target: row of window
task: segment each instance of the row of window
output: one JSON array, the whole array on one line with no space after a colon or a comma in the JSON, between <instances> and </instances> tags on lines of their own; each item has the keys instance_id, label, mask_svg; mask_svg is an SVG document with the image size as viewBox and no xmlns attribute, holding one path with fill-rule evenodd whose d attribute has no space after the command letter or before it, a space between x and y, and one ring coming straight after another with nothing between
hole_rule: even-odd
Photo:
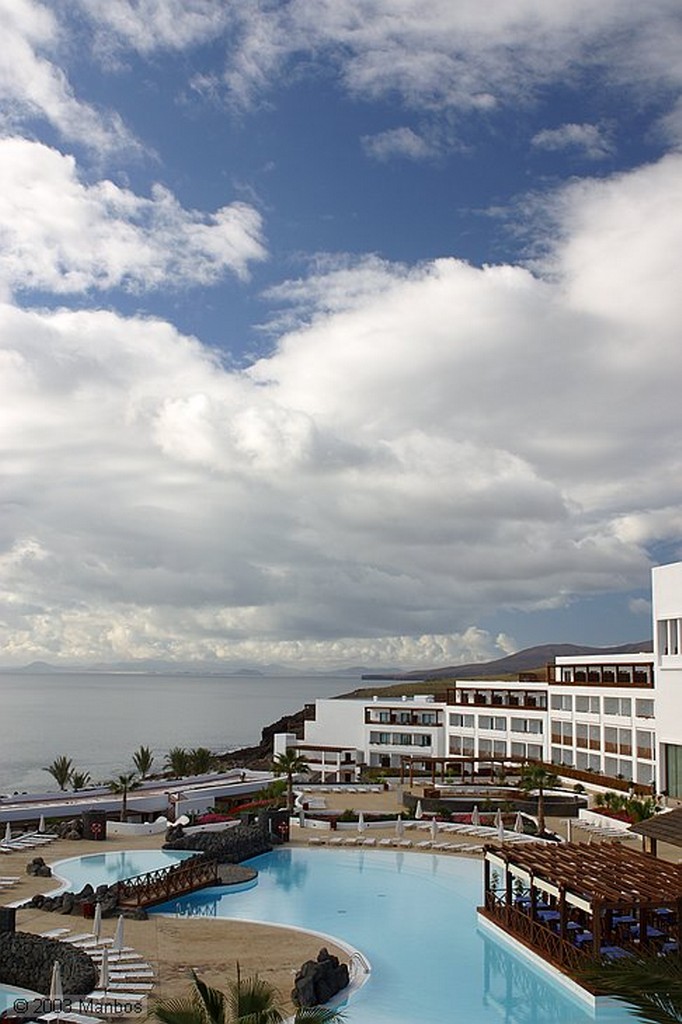
<instances>
[{"instance_id":1,"label":"row of window","mask_svg":"<svg viewBox=\"0 0 682 1024\"><path fill-rule=\"evenodd\" d=\"M603 715L616 715L624 717L632 717L633 698L626 697L594 696L559 694L552 694L550 700L550 706L552 710L596 714L600 714L600 703L603 699ZM650 699L641 699L637 698L634 702L635 717L642 718L654 718L654 701Z\"/></svg>"},{"instance_id":2,"label":"row of window","mask_svg":"<svg viewBox=\"0 0 682 1024\"><path fill-rule=\"evenodd\" d=\"M567 766L590 771L601 772L612 777L621 777L633 780L644 785L649 785L655 780L655 770L653 765L638 761L634 762L630 759L612 757L580 751L575 752L552 746L551 751L551 760L553 764Z\"/></svg>"},{"instance_id":3,"label":"row of window","mask_svg":"<svg viewBox=\"0 0 682 1024\"><path fill-rule=\"evenodd\" d=\"M432 739L429 734L411 734L380 732L370 732L370 744L377 745L411 746L426 747L431 747Z\"/></svg>"},{"instance_id":4,"label":"row of window","mask_svg":"<svg viewBox=\"0 0 682 1024\"><path fill-rule=\"evenodd\" d=\"M543 748L541 744L525 743L517 741L513 741L508 745L506 740L498 740L479 738L477 746L473 737L461 736L450 736L449 741L449 754L453 756L491 758L505 758L510 756L517 758L542 760L543 754Z\"/></svg>"},{"instance_id":5,"label":"row of window","mask_svg":"<svg viewBox=\"0 0 682 1024\"><path fill-rule=\"evenodd\" d=\"M633 665L597 665L561 666L559 678L562 683L594 683L650 686L653 679L653 667L652 663Z\"/></svg>"},{"instance_id":6,"label":"row of window","mask_svg":"<svg viewBox=\"0 0 682 1024\"><path fill-rule=\"evenodd\" d=\"M602 733L602 726L576 722L574 727L571 721L551 720L551 744L587 749L598 750L602 749L607 753L615 753L627 756L633 756L633 742L636 749L636 756L643 760L654 760L654 736L653 731L605 726Z\"/></svg>"},{"instance_id":7,"label":"row of window","mask_svg":"<svg viewBox=\"0 0 682 1024\"><path fill-rule=\"evenodd\" d=\"M379 710L381 711L370 712L370 721L373 722L383 724L393 723L407 725L417 724L420 725L438 725L437 713L433 712L392 711L386 710Z\"/></svg>"},{"instance_id":8,"label":"row of window","mask_svg":"<svg viewBox=\"0 0 682 1024\"><path fill-rule=\"evenodd\" d=\"M480 730L503 732L510 731L514 733L525 733L542 734L544 730L542 719L532 719L512 717L508 720L505 716L497 716L479 715L477 719L474 715L466 714L451 713L449 719L451 727L472 729L477 725Z\"/></svg>"}]
</instances>

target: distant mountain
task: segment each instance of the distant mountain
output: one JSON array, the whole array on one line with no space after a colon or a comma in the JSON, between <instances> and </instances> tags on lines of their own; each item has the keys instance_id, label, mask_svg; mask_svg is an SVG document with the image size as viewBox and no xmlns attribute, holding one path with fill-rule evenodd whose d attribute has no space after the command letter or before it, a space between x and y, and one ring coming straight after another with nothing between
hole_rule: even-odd
<instances>
[{"instance_id":1,"label":"distant mountain","mask_svg":"<svg viewBox=\"0 0 682 1024\"><path fill-rule=\"evenodd\" d=\"M542 668L559 656L630 654L653 651L653 644L651 640L627 644L614 647L602 648L571 644L550 644L531 647L493 661L450 666L425 670L408 671L396 674L382 673L367 673L361 678L366 679L422 680L444 678L464 679L485 676L501 676L520 673Z\"/></svg>"}]
</instances>

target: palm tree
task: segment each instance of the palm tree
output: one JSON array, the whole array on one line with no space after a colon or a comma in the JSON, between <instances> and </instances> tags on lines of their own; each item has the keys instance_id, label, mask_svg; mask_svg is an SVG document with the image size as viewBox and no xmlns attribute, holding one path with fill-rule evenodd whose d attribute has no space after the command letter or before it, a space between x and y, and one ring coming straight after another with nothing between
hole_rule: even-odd
<instances>
[{"instance_id":1,"label":"palm tree","mask_svg":"<svg viewBox=\"0 0 682 1024\"><path fill-rule=\"evenodd\" d=\"M141 746L132 756L133 763L142 780L144 780L150 772L153 764L154 758L149 747Z\"/></svg>"},{"instance_id":2,"label":"palm tree","mask_svg":"<svg viewBox=\"0 0 682 1024\"><path fill-rule=\"evenodd\" d=\"M47 767L42 769L51 774L59 786L60 790L64 791L70 780L73 770L73 765L72 760L64 755L60 755Z\"/></svg>"},{"instance_id":3,"label":"palm tree","mask_svg":"<svg viewBox=\"0 0 682 1024\"><path fill-rule=\"evenodd\" d=\"M213 767L215 759L211 751L208 748L201 747L192 749L188 753L188 758L191 773L198 775L210 772Z\"/></svg>"},{"instance_id":4,"label":"palm tree","mask_svg":"<svg viewBox=\"0 0 682 1024\"><path fill-rule=\"evenodd\" d=\"M226 993L208 986L192 971L193 986L188 996L166 1000L156 1004L150 1014L163 1024L279 1024L289 1018L287 1011L278 1005L279 997L275 987L257 976L242 979L238 964L236 980L228 983L228 989ZM343 1015L324 1006L299 1008L294 1017L294 1024L326 1024L343 1021Z\"/></svg>"},{"instance_id":5,"label":"palm tree","mask_svg":"<svg viewBox=\"0 0 682 1024\"><path fill-rule=\"evenodd\" d=\"M117 778L110 780L108 784L111 791L116 794L122 796L120 816L120 821L125 821L127 814L127 805L128 793L140 787L141 783L137 776L137 772L129 772L118 776Z\"/></svg>"},{"instance_id":6,"label":"palm tree","mask_svg":"<svg viewBox=\"0 0 682 1024\"><path fill-rule=\"evenodd\" d=\"M308 764L304 757L292 749L274 756L272 764L275 775L285 775L287 780L287 805L290 815L293 811L294 802L293 787L293 776L308 771Z\"/></svg>"},{"instance_id":7,"label":"palm tree","mask_svg":"<svg viewBox=\"0 0 682 1024\"><path fill-rule=\"evenodd\" d=\"M77 791L88 788L91 783L91 777L89 772L72 771L70 778L70 782L73 790Z\"/></svg>"},{"instance_id":8,"label":"palm tree","mask_svg":"<svg viewBox=\"0 0 682 1024\"><path fill-rule=\"evenodd\" d=\"M174 777L179 778L188 775L190 771L189 752L184 748L178 747L174 747L167 752L166 759L166 765Z\"/></svg>"},{"instance_id":9,"label":"palm tree","mask_svg":"<svg viewBox=\"0 0 682 1024\"><path fill-rule=\"evenodd\" d=\"M557 784L557 776L540 764L526 764L522 767L519 785L527 794L537 789L537 808L538 831L541 836L545 831L544 798L544 790L553 787Z\"/></svg>"},{"instance_id":10,"label":"palm tree","mask_svg":"<svg viewBox=\"0 0 682 1024\"><path fill-rule=\"evenodd\" d=\"M646 1024L680 1024L682 1020L682 962L678 955L662 956L655 954L625 957L615 961L595 961L581 969L580 974L600 991L610 995L634 1008L637 1019Z\"/></svg>"}]
</instances>

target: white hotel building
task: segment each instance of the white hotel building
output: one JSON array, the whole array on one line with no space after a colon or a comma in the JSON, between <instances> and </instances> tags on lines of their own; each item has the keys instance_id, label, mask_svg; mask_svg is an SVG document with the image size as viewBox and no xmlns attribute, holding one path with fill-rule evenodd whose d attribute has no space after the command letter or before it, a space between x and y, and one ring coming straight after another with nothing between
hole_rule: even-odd
<instances>
[{"instance_id":1,"label":"white hotel building","mask_svg":"<svg viewBox=\"0 0 682 1024\"><path fill-rule=\"evenodd\" d=\"M608 654L556 658L546 681L492 682L462 681L453 683L444 702L427 696L354 699L324 699L315 701L314 718L306 722L303 741L288 733L275 736L275 753L294 746L306 759L312 771L324 782L355 782L365 766L398 769L404 756L448 759L467 758L484 762L530 758L595 774L595 782L607 785L609 777L630 780L682 800L682 562L652 570L654 652L618 655Z\"/></svg>"}]
</instances>

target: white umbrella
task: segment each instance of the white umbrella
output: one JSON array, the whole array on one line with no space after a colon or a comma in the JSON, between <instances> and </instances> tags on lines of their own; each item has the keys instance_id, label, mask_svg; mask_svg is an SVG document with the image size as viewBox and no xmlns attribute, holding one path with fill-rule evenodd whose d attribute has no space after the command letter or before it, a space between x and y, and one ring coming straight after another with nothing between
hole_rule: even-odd
<instances>
[{"instance_id":1,"label":"white umbrella","mask_svg":"<svg viewBox=\"0 0 682 1024\"><path fill-rule=\"evenodd\" d=\"M504 824L501 813L499 817L499 822L497 822L497 836L499 840L504 840L505 836L505 831Z\"/></svg>"},{"instance_id":2,"label":"white umbrella","mask_svg":"<svg viewBox=\"0 0 682 1024\"><path fill-rule=\"evenodd\" d=\"M502 815L501 810L498 806L494 818L494 826L499 829L500 825L502 822Z\"/></svg>"},{"instance_id":3,"label":"white umbrella","mask_svg":"<svg viewBox=\"0 0 682 1024\"><path fill-rule=\"evenodd\" d=\"M102 910L101 903L97 902L95 906L92 934L93 934L97 941L99 941L101 933L102 915Z\"/></svg>"},{"instance_id":4,"label":"white umbrella","mask_svg":"<svg viewBox=\"0 0 682 1024\"><path fill-rule=\"evenodd\" d=\"M299 811L299 825L301 828L305 828L305 811L302 806Z\"/></svg>"},{"instance_id":5,"label":"white umbrella","mask_svg":"<svg viewBox=\"0 0 682 1024\"><path fill-rule=\"evenodd\" d=\"M50 1004L63 1000L63 990L60 961L54 961L51 977L49 995Z\"/></svg>"},{"instance_id":6,"label":"white umbrella","mask_svg":"<svg viewBox=\"0 0 682 1024\"><path fill-rule=\"evenodd\" d=\"M124 925L124 918L121 914L118 919L117 925L112 945L111 947L112 951L120 951L123 947Z\"/></svg>"},{"instance_id":7,"label":"white umbrella","mask_svg":"<svg viewBox=\"0 0 682 1024\"><path fill-rule=\"evenodd\" d=\"M395 832L397 837L402 838L404 834L404 825L403 820L400 814L396 820L395 827Z\"/></svg>"},{"instance_id":8,"label":"white umbrella","mask_svg":"<svg viewBox=\"0 0 682 1024\"><path fill-rule=\"evenodd\" d=\"M364 816L362 810L359 813L357 827L357 831L361 833L365 831L366 827L366 824L364 820Z\"/></svg>"},{"instance_id":9,"label":"white umbrella","mask_svg":"<svg viewBox=\"0 0 682 1024\"><path fill-rule=\"evenodd\" d=\"M8 821L6 825L4 840L7 843L11 842L12 835L10 822Z\"/></svg>"},{"instance_id":10,"label":"white umbrella","mask_svg":"<svg viewBox=\"0 0 682 1024\"><path fill-rule=\"evenodd\" d=\"M38 828L38 833L45 833L46 829L45 818L43 814L40 817Z\"/></svg>"},{"instance_id":11,"label":"white umbrella","mask_svg":"<svg viewBox=\"0 0 682 1024\"><path fill-rule=\"evenodd\" d=\"M525 829L523 819L521 812L517 812L517 813L514 825L514 831L517 833L524 833Z\"/></svg>"},{"instance_id":12,"label":"white umbrella","mask_svg":"<svg viewBox=\"0 0 682 1024\"><path fill-rule=\"evenodd\" d=\"M471 816L471 825L478 826L480 822L480 818L478 806L476 805L473 809Z\"/></svg>"},{"instance_id":13,"label":"white umbrella","mask_svg":"<svg viewBox=\"0 0 682 1024\"><path fill-rule=\"evenodd\" d=\"M434 816L431 821L431 836L432 840L436 840L438 835L439 827L438 822Z\"/></svg>"},{"instance_id":14,"label":"white umbrella","mask_svg":"<svg viewBox=\"0 0 682 1024\"><path fill-rule=\"evenodd\" d=\"M421 820L423 816L423 812L422 807L421 800L418 800L416 805L415 814L415 820Z\"/></svg>"},{"instance_id":15,"label":"white umbrella","mask_svg":"<svg viewBox=\"0 0 682 1024\"><path fill-rule=\"evenodd\" d=\"M98 988L106 992L109 984L109 974L108 949L105 945L103 949L102 954L99 979L98 982Z\"/></svg>"}]
</instances>

